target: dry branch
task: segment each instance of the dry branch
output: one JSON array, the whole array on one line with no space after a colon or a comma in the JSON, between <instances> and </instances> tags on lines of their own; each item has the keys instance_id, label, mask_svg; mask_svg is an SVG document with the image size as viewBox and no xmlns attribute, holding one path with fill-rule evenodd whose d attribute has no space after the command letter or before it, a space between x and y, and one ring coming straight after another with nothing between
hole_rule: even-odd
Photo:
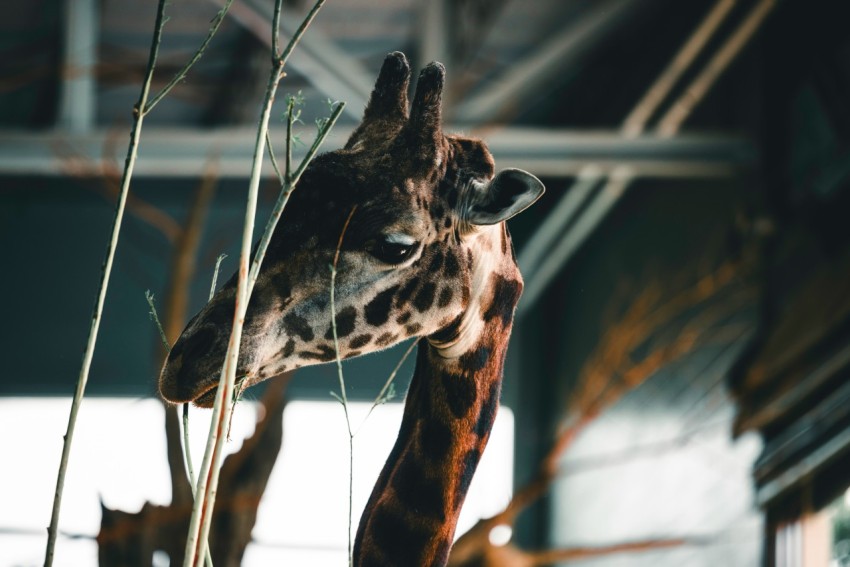
<instances>
[{"instance_id":1,"label":"dry branch","mask_svg":"<svg viewBox=\"0 0 850 567\"><path fill-rule=\"evenodd\" d=\"M226 12L227 6L222 10L204 42L180 72L178 78L156 95L153 101L149 100L150 90L165 21L166 0L159 0L145 75L141 87L138 101L133 109L133 120L114 219L106 253L90 330L74 397L72 403L61 456L45 554L45 567L51 567L53 560L63 491L77 417L87 383L109 282L129 192L129 188L138 154L138 148L144 119L155 103L167 94L176 82L183 78L191 68L202 56L207 45L217 30Z\"/></svg>"},{"instance_id":2,"label":"dry branch","mask_svg":"<svg viewBox=\"0 0 850 567\"><path fill-rule=\"evenodd\" d=\"M272 26L272 68L268 80L260 122L257 133L250 179L237 281L234 320L213 407L213 415L207 444L196 490L195 503L186 544L186 551L183 566L189 567L193 564L200 567L205 549L215 502L225 439L231 413L236 371L243 324L253 285L261 266L267 244L277 220L270 222L254 256L254 266L249 266L258 191L271 110L279 82L283 75L283 68L289 56L326 0L318 0L306 17L282 53L278 54L278 33L281 10L281 0L276 0ZM329 121L319 134L317 143L321 143L331 126ZM296 177L306 168L309 160L305 159L297 171ZM280 202L286 199L282 196Z\"/></svg>"},{"instance_id":3,"label":"dry branch","mask_svg":"<svg viewBox=\"0 0 850 567\"><path fill-rule=\"evenodd\" d=\"M144 117L144 109L147 102L161 38L164 21L165 0L160 0L158 8L146 74L134 112L134 122L130 137L121 188L105 258L88 340L76 389L70 412L58 474L50 525L49 524L44 566L48 567L52 566L58 527L59 517L66 473L69 460L77 416L85 390L100 324L107 289L120 233L127 196L137 155L137 151Z\"/></svg>"},{"instance_id":4,"label":"dry branch","mask_svg":"<svg viewBox=\"0 0 850 567\"><path fill-rule=\"evenodd\" d=\"M283 415L285 404L284 395L291 373L269 381L261 402L264 410L252 436L245 440L240 450L225 459L221 474L223 481L213 513L210 554L215 567L238 567L249 544L259 505L281 448ZM172 566L182 561L192 506L191 494L188 500L173 498L169 506L155 506L147 502L137 514L103 508L101 530L97 537L101 565L121 565L127 567L149 567L152 563L153 550L161 549L168 553ZM178 461L170 467L173 481L185 482L185 475L180 458L180 429L170 429L167 433L169 452L175 452ZM173 408L167 408L167 415L177 416Z\"/></svg>"},{"instance_id":5,"label":"dry branch","mask_svg":"<svg viewBox=\"0 0 850 567\"><path fill-rule=\"evenodd\" d=\"M214 563L219 566L237 566L250 540L258 506L280 449L282 430L283 395L289 379L289 375L271 381L261 402L265 409L253 435L244 442L241 450L225 459L222 471L225 482L213 516L215 542L212 547L208 564ZM179 418L175 407L165 405L165 425L168 460L172 486L172 503L167 506L155 506L147 502L137 514L103 508L101 531L97 538L101 565L151 565L153 550L162 549L169 555L172 565L182 561L193 501L192 487L184 469ZM186 320L188 291L194 274L199 241L216 184L215 169L211 164L195 193L188 217L175 243L163 317L168 342L173 343Z\"/></svg>"}]
</instances>

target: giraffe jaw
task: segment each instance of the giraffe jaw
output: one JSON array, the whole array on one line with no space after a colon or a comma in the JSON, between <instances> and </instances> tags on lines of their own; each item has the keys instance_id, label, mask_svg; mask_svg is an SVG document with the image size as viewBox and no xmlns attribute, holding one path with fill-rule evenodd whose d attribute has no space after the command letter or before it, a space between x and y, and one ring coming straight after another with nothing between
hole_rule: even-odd
<instances>
[{"instance_id":1,"label":"giraffe jaw","mask_svg":"<svg viewBox=\"0 0 850 567\"><path fill-rule=\"evenodd\" d=\"M224 354L216 350L217 344L203 340L203 333L194 333L202 337L200 344L195 344L193 335L183 336L178 340L161 369L159 380L159 392L164 400L173 404L192 403L199 407L209 408L213 406L218 388L224 364ZM236 371L236 391L242 391L249 385L257 382L251 357L245 357L241 352ZM199 353L205 353L197 358L192 358ZM247 345L243 345L242 350L246 349ZM190 344L186 346L187 338Z\"/></svg>"},{"instance_id":2,"label":"giraffe jaw","mask_svg":"<svg viewBox=\"0 0 850 567\"><path fill-rule=\"evenodd\" d=\"M202 408L213 408L219 384L219 373L206 379L191 385L191 389L187 389L185 385L180 385L160 379L160 395L168 402L176 404L183 403L189 403ZM249 387L267 378L254 376L240 368L236 373L235 390L239 394ZM167 367L162 370L164 376Z\"/></svg>"},{"instance_id":3,"label":"giraffe jaw","mask_svg":"<svg viewBox=\"0 0 850 567\"><path fill-rule=\"evenodd\" d=\"M220 365L215 372L209 374L207 378L192 384L188 392L184 390L179 398L175 394L176 387L162 388L167 383L161 380L161 393L166 400L173 403L190 403L201 408L212 408L217 394L222 369ZM261 382L279 375L291 367L277 361L250 369L244 366L239 366L236 371L234 390L234 397L238 398L247 389ZM165 375L166 368L163 368L163 375Z\"/></svg>"},{"instance_id":4,"label":"giraffe jaw","mask_svg":"<svg viewBox=\"0 0 850 567\"><path fill-rule=\"evenodd\" d=\"M214 405L218 389L218 381L210 384L208 388L193 399L191 403L197 407L211 409ZM244 376L240 377L237 375L236 381L234 387L235 392L234 397L238 398L245 389L265 379L266 378L257 378L249 376Z\"/></svg>"}]
</instances>

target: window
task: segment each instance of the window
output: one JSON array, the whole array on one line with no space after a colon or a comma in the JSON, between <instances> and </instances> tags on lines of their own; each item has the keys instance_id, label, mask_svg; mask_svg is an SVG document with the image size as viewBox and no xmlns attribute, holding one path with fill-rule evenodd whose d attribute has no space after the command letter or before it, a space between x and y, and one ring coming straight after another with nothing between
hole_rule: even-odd
<instances>
[{"instance_id":1,"label":"window","mask_svg":"<svg viewBox=\"0 0 850 567\"><path fill-rule=\"evenodd\" d=\"M348 500L348 441L342 409L336 401L297 401L289 403L284 414L284 438L282 450L268 485L253 534L255 541L247 550L244 565L293 564L337 567L346 564ZM109 507L135 513L146 500L165 505L170 501L170 480L166 461L162 405L154 399L88 399L83 404L78 422L64 496L55 565L97 566L97 548L94 538L100 526L99 498ZM68 398L0 398L0 450L4 456L0 477L0 543L5 563L24 566L42 564L56 475L70 402ZM501 511L511 495L513 462L513 414L502 407L462 513L457 534L471 527L478 519ZM355 437L354 508L353 530L396 436L403 411L400 402L378 407ZM235 412L229 451L235 451L252 431L258 406L243 401ZM201 462L210 412L193 411L190 428L195 463ZM352 428L360 426L371 404L351 403Z\"/></svg>"},{"instance_id":2,"label":"window","mask_svg":"<svg viewBox=\"0 0 850 567\"><path fill-rule=\"evenodd\" d=\"M819 512L804 514L800 519L779 524L775 533L775 567L850 567L850 488L843 496Z\"/></svg>"}]
</instances>

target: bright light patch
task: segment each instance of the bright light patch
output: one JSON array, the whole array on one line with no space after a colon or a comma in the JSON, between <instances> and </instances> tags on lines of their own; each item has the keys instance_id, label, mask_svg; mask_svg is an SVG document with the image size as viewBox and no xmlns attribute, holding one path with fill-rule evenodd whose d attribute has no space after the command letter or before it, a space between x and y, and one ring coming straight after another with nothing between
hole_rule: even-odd
<instances>
[{"instance_id":1,"label":"bright light patch","mask_svg":"<svg viewBox=\"0 0 850 567\"><path fill-rule=\"evenodd\" d=\"M153 563L152 567L170 567L170 559L167 553L161 550L156 550L153 554L152 563Z\"/></svg>"},{"instance_id":2,"label":"bright light patch","mask_svg":"<svg viewBox=\"0 0 850 567\"><path fill-rule=\"evenodd\" d=\"M508 544L512 537L512 529L509 525L501 524L492 528L488 536L490 544L496 547L500 547Z\"/></svg>"},{"instance_id":3,"label":"bright light patch","mask_svg":"<svg viewBox=\"0 0 850 567\"><path fill-rule=\"evenodd\" d=\"M282 450L269 482L253 534L255 542L249 546L243 563L245 567L280 564L338 567L347 561L348 497L348 441L342 408L336 401L322 402L291 402L284 414L284 438ZM157 400L85 399L78 420L64 495L55 566L97 566L97 549L94 539L100 524L100 498L108 507L136 512L146 500L162 505L170 502L170 482L166 458L163 407ZM4 463L0 470L0 545L3 565L37 565L42 563L56 477L71 398L1 398L0 403L0 449ZM502 511L511 496L513 458L513 414L502 407L461 515L457 533L461 534L478 521ZM393 403L377 407L355 437L353 532L379 472L395 440L402 416L402 404ZM244 401L237 406L228 452L238 451L242 440L252 433L256 418L256 405ZM200 466L211 412L193 409L190 415L193 460ZM371 404L350 403L353 428L359 428Z\"/></svg>"}]
</instances>

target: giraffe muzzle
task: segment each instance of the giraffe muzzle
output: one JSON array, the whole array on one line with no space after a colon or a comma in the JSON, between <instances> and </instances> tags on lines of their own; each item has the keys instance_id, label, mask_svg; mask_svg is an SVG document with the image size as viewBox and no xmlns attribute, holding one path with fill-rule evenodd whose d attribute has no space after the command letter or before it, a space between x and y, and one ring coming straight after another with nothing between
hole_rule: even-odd
<instances>
[{"instance_id":1,"label":"giraffe muzzle","mask_svg":"<svg viewBox=\"0 0 850 567\"><path fill-rule=\"evenodd\" d=\"M168 356L160 374L159 385L160 394L167 401L173 403L182 403L191 402L200 407L212 407L214 400L227 347L226 338L212 326L202 326L192 332L187 328L175 344ZM237 382L244 380L249 373L240 354L240 363L237 369Z\"/></svg>"}]
</instances>

